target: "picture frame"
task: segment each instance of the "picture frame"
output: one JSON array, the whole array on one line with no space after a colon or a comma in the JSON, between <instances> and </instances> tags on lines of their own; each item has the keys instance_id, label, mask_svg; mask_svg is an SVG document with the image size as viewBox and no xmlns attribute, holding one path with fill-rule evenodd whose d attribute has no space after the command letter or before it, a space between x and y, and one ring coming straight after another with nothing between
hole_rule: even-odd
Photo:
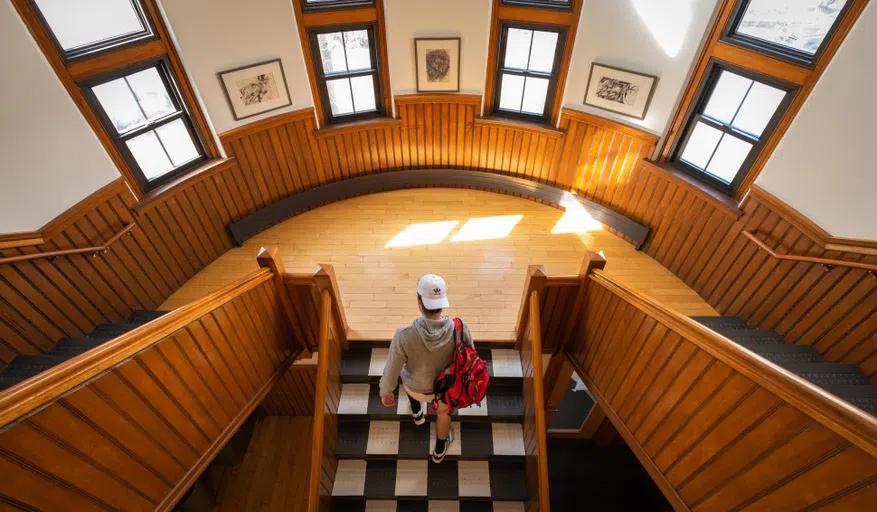
<instances>
[{"instance_id":1,"label":"picture frame","mask_svg":"<svg viewBox=\"0 0 877 512\"><path fill-rule=\"evenodd\" d=\"M417 92L460 92L460 57L461 37L451 38L414 38L415 52L415 61L416 83Z\"/></svg>"},{"instance_id":2,"label":"picture frame","mask_svg":"<svg viewBox=\"0 0 877 512\"><path fill-rule=\"evenodd\" d=\"M584 104L626 116L642 120L646 115L658 81L658 76L639 73L592 62L587 88L584 100Z\"/></svg>"},{"instance_id":3,"label":"picture frame","mask_svg":"<svg viewBox=\"0 0 877 512\"><path fill-rule=\"evenodd\" d=\"M235 120L243 119L291 105L291 101L282 65L280 58L270 60L223 71L216 73L223 89Z\"/></svg>"}]
</instances>

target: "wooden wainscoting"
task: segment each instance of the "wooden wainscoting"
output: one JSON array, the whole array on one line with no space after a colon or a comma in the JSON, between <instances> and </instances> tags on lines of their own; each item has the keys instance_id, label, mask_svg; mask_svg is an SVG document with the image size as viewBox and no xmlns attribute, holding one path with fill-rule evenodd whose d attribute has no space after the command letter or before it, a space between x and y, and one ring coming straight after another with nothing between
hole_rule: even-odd
<instances>
[{"instance_id":1,"label":"wooden wainscoting","mask_svg":"<svg viewBox=\"0 0 877 512\"><path fill-rule=\"evenodd\" d=\"M524 300L523 307L529 308L529 314L522 328L524 341L520 351L520 357L523 374L523 393L524 413L523 434L524 438L527 494L526 510L530 512L550 511L550 503L548 473L547 428L546 411L544 398L542 358L542 346L539 291L534 289Z\"/></svg>"},{"instance_id":2,"label":"wooden wainscoting","mask_svg":"<svg viewBox=\"0 0 877 512\"><path fill-rule=\"evenodd\" d=\"M263 410L270 416L314 416L314 397L316 392L317 370L317 365L309 360L300 360L291 366L280 379L262 403Z\"/></svg>"},{"instance_id":3,"label":"wooden wainscoting","mask_svg":"<svg viewBox=\"0 0 877 512\"><path fill-rule=\"evenodd\" d=\"M601 407L677 510L812 509L829 504L839 510L853 510L858 500L867 499L877 477L877 422L873 417L826 393L803 380L755 356L721 336L631 290L598 270L588 276L586 308L578 335L566 346L567 354Z\"/></svg>"},{"instance_id":4,"label":"wooden wainscoting","mask_svg":"<svg viewBox=\"0 0 877 512\"><path fill-rule=\"evenodd\" d=\"M287 369L301 348L291 350L296 342L290 338L270 271L262 270L178 310L0 393L0 474L0 502L15 510L86 510L166 511L172 508Z\"/></svg>"}]
</instances>

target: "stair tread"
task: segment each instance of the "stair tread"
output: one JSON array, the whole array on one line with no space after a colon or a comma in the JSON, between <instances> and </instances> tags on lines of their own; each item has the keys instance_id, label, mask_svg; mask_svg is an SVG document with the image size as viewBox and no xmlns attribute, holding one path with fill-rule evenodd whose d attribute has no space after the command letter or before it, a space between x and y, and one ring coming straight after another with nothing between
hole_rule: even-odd
<instances>
[{"instance_id":1,"label":"stair tread","mask_svg":"<svg viewBox=\"0 0 877 512\"><path fill-rule=\"evenodd\" d=\"M138 310L131 313L126 322L127 323L141 324L150 322L163 316L171 312L170 311L156 310Z\"/></svg>"},{"instance_id":2,"label":"stair tread","mask_svg":"<svg viewBox=\"0 0 877 512\"><path fill-rule=\"evenodd\" d=\"M4 375L0 375L0 391L4 390L27 379L23 377L9 377Z\"/></svg>"},{"instance_id":3,"label":"stair tread","mask_svg":"<svg viewBox=\"0 0 877 512\"><path fill-rule=\"evenodd\" d=\"M381 402L378 384L365 383L344 383L342 389L338 412L339 416L354 416L375 419L397 420L401 416L410 416L410 404L406 393L401 389L394 392L397 404L392 407L384 407ZM523 416L523 405L522 390L520 386L491 386L481 407L473 405L465 409L455 410L452 417L465 421L520 421Z\"/></svg>"},{"instance_id":4,"label":"stair tread","mask_svg":"<svg viewBox=\"0 0 877 512\"><path fill-rule=\"evenodd\" d=\"M445 460L438 465L425 458L419 460L383 460L343 459L339 460L332 492L333 497L350 497L370 499L386 499L497 500L526 500L526 485L524 460L495 460L483 461Z\"/></svg>"},{"instance_id":5,"label":"stair tread","mask_svg":"<svg viewBox=\"0 0 877 512\"><path fill-rule=\"evenodd\" d=\"M77 355L84 352L101 345L112 338L64 338L57 343L48 354L68 354Z\"/></svg>"},{"instance_id":6,"label":"stair tread","mask_svg":"<svg viewBox=\"0 0 877 512\"><path fill-rule=\"evenodd\" d=\"M69 359L74 356L68 354L41 354L37 355L19 355L13 359L7 367L2 372L2 377L21 378L26 379L49 369Z\"/></svg>"},{"instance_id":7,"label":"stair tread","mask_svg":"<svg viewBox=\"0 0 877 512\"><path fill-rule=\"evenodd\" d=\"M336 455L340 458L375 458L422 459L428 457L432 451L435 437L435 421L430 421L422 425L415 425L410 416L399 420L380 421L376 420L364 420L340 421L339 425ZM494 458L523 457L525 453L522 423L477 423L453 421L452 426L454 441L449 449L448 456L453 459L472 460L485 460Z\"/></svg>"},{"instance_id":8,"label":"stair tread","mask_svg":"<svg viewBox=\"0 0 877 512\"><path fill-rule=\"evenodd\" d=\"M396 508L396 500L370 500L362 498L336 497L332 500L336 505L331 509L343 512L387 512L391 511L420 512L427 512L435 510L441 510L471 512L525 512L526 504L522 501L492 501L464 499L460 500L411 498L400 499L404 504L404 508Z\"/></svg>"},{"instance_id":9,"label":"stair tread","mask_svg":"<svg viewBox=\"0 0 877 512\"><path fill-rule=\"evenodd\" d=\"M786 364L805 363L821 363L822 359L817 351L811 347L806 345L794 345L781 343L736 342L741 346L773 362L782 366Z\"/></svg>"},{"instance_id":10,"label":"stair tread","mask_svg":"<svg viewBox=\"0 0 877 512\"><path fill-rule=\"evenodd\" d=\"M785 344L784 338L774 331L770 330L747 329L713 329L723 336L736 342L744 342L770 344Z\"/></svg>"},{"instance_id":11,"label":"stair tread","mask_svg":"<svg viewBox=\"0 0 877 512\"><path fill-rule=\"evenodd\" d=\"M828 385L822 387L827 391L872 415L877 416L877 386L871 385Z\"/></svg>"},{"instance_id":12,"label":"stair tread","mask_svg":"<svg viewBox=\"0 0 877 512\"><path fill-rule=\"evenodd\" d=\"M712 329L748 329L749 327L745 320L736 316L691 316L692 319Z\"/></svg>"},{"instance_id":13,"label":"stair tread","mask_svg":"<svg viewBox=\"0 0 877 512\"><path fill-rule=\"evenodd\" d=\"M381 347L357 347L347 350L342 358L340 373L342 382L379 382L388 354L388 349ZM480 357L485 361L491 379L491 385L499 385L514 384L516 379L522 379L523 375L520 359L520 352L511 349L484 348L477 348Z\"/></svg>"},{"instance_id":14,"label":"stair tread","mask_svg":"<svg viewBox=\"0 0 877 512\"><path fill-rule=\"evenodd\" d=\"M840 363L826 363L797 363L783 365L786 369L817 385L821 386L838 385L842 386L847 385L868 385L869 381L861 371L857 365Z\"/></svg>"},{"instance_id":15,"label":"stair tread","mask_svg":"<svg viewBox=\"0 0 877 512\"><path fill-rule=\"evenodd\" d=\"M99 325L87 336L91 338L114 338L140 327L143 323L117 323L111 324L108 323Z\"/></svg>"}]
</instances>

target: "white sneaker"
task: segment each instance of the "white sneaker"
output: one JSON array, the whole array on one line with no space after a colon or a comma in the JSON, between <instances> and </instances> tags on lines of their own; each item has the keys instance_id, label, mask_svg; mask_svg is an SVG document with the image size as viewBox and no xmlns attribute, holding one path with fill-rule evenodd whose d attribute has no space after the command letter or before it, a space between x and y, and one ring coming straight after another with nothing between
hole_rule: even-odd
<instances>
[{"instance_id":1,"label":"white sneaker","mask_svg":"<svg viewBox=\"0 0 877 512\"><path fill-rule=\"evenodd\" d=\"M425 415L424 411L425 407L421 403L421 408L419 412L415 414L412 411L412 415L414 420L415 425L419 426L424 424L425 422Z\"/></svg>"},{"instance_id":2,"label":"white sneaker","mask_svg":"<svg viewBox=\"0 0 877 512\"><path fill-rule=\"evenodd\" d=\"M435 452L432 456L433 462L437 463L441 463L448 452L451 445L454 439L453 436L453 429L449 429L447 438L445 442L443 451L439 453L435 448Z\"/></svg>"}]
</instances>

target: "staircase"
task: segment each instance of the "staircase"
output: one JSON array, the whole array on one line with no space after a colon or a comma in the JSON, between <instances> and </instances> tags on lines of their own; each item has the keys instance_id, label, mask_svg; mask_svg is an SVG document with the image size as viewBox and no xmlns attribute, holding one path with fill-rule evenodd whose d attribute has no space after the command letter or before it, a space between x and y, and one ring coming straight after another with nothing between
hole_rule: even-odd
<instances>
[{"instance_id":1,"label":"staircase","mask_svg":"<svg viewBox=\"0 0 877 512\"><path fill-rule=\"evenodd\" d=\"M388 353L388 342L357 345L344 353L340 368L342 388L338 412L338 437L335 454L339 460L332 493L334 510L472 510L523 511L527 493L523 428L524 404L522 395L523 377L520 355L510 344L491 344L489 349L482 345L476 349L487 364L491 382L484 404L456 411L452 416L454 440L444 461L440 464L431 463L430 454L436 437L434 415L430 415L426 424L418 426L413 423L408 398L401 386L396 393L397 405L389 409L381 404L378 384Z\"/></svg>"},{"instance_id":2,"label":"staircase","mask_svg":"<svg viewBox=\"0 0 877 512\"><path fill-rule=\"evenodd\" d=\"M834 395L877 417L877 386L872 385L856 364L849 364L825 362L812 346L790 344L786 343L782 336L772 330L751 329L742 318L714 316L712 317L691 317L696 321L751 351L814 384Z\"/></svg>"},{"instance_id":3,"label":"staircase","mask_svg":"<svg viewBox=\"0 0 877 512\"><path fill-rule=\"evenodd\" d=\"M0 390L3 390L45 371L76 356L101 345L106 342L168 313L168 311L160 311L142 310L133 312L125 323L105 324L99 325L84 338L65 338L58 341L49 353L36 355L18 355L11 362L0 374Z\"/></svg>"}]
</instances>

